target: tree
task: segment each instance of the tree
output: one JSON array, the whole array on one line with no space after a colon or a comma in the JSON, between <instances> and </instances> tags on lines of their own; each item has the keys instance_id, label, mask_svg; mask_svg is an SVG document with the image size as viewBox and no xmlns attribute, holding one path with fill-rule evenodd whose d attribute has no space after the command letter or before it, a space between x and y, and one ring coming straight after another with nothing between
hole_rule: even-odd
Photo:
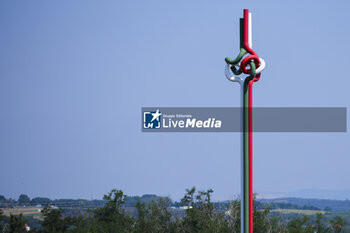
<instances>
[{"instance_id":1,"label":"tree","mask_svg":"<svg viewBox=\"0 0 350 233\"><path fill-rule=\"evenodd\" d=\"M236 200L235 200L228 203L226 213L226 218L228 222L230 229L232 229L232 232L240 232L241 220L241 205L240 201Z\"/></svg>"},{"instance_id":2,"label":"tree","mask_svg":"<svg viewBox=\"0 0 350 233\"><path fill-rule=\"evenodd\" d=\"M30 204L35 205L39 205L39 204L44 206L50 204L51 202L52 201L48 198L40 197L35 197L37 198L33 198L30 202Z\"/></svg>"},{"instance_id":3,"label":"tree","mask_svg":"<svg viewBox=\"0 0 350 233\"><path fill-rule=\"evenodd\" d=\"M220 213L216 211L214 203L212 203L211 199L212 189L205 191L200 191L196 193L195 187L186 190L187 192L184 197L181 201L180 205L184 206L186 214L182 221L182 228L184 232L188 232L192 233L197 232L206 233L217 232L215 233L224 232L230 232L229 224L225 221L224 217L224 213Z\"/></svg>"},{"instance_id":4,"label":"tree","mask_svg":"<svg viewBox=\"0 0 350 233\"><path fill-rule=\"evenodd\" d=\"M330 229L324 226L323 221L322 223L322 219L323 215L321 213L317 213L316 216L316 221L315 219L316 226L315 224L316 232L319 233L325 233L330 232Z\"/></svg>"},{"instance_id":5,"label":"tree","mask_svg":"<svg viewBox=\"0 0 350 233\"><path fill-rule=\"evenodd\" d=\"M118 233L121 232L131 232L133 222L133 218L126 215L123 207L122 206L125 202L126 197L121 190L113 189L109 194L105 195L103 199L107 201L104 207L94 210L94 216L96 219L96 224L98 232Z\"/></svg>"},{"instance_id":6,"label":"tree","mask_svg":"<svg viewBox=\"0 0 350 233\"><path fill-rule=\"evenodd\" d=\"M3 232L4 227L3 224L3 219L4 217L3 212L0 208L0 232Z\"/></svg>"},{"instance_id":7,"label":"tree","mask_svg":"<svg viewBox=\"0 0 350 233\"><path fill-rule=\"evenodd\" d=\"M336 233L340 233L344 227L346 223L345 220L338 216L334 219L330 220L331 225L332 229L333 232Z\"/></svg>"},{"instance_id":8,"label":"tree","mask_svg":"<svg viewBox=\"0 0 350 233\"><path fill-rule=\"evenodd\" d=\"M166 232L170 233L175 231L176 226L174 221L172 221L172 213L168 209L168 199L164 198L159 198L156 200L152 200L152 202L149 206L139 200L136 205L138 215L136 221L135 232L140 233L146 232L159 233Z\"/></svg>"},{"instance_id":9,"label":"tree","mask_svg":"<svg viewBox=\"0 0 350 233\"><path fill-rule=\"evenodd\" d=\"M26 205L30 203L30 199L27 195L23 194L21 194L18 199L18 203L21 205Z\"/></svg>"},{"instance_id":10,"label":"tree","mask_svg":"<svg viewBox=\"0 0 350 233\"><path fill-rule=\"evenodd\" d=\"M256 194L254 195L253 204L254 209L253 212L253 220L254 218L253 227L254 233L264 233L268 232L273 233L282 233L287 232L287 230L280 222L278 218L270 216L270 209L269 207L261 209L260 206L261 203L256 200Z\"/></svg>"},{"instance_id":11,"label":"tree","mask_svg":"<svg viewBox=\"0 0 350 233\"><path fill-rule=\"evenodd\" d=\"M43 231L46 233L46 232L51 233L60 232L66 232L72 223L71 218L67 217L63 219L62 216L62 210L60 209L54 209L50 206L46 206L42 211L42 215L43 219L42 223Z\"/></svg>"},{"instance_id":12,"label":"tree","mask_svg":"<svg viewBox=\"0 0 350 233\"><path fill-rule=\"evenodd\" d=\"M310 223L309 217L305 216L303 218L297 217L299 218L294 219L288 223L288 229L289 233L312 233L316 232L312 229L314 228Z\"/></svg>"},{"instance_id":13,"label":"tree","mask_svg":"<svg viewBox=\"0 0 350 233\"><path fill-rule=\"evenodd\" d=\"M17 215L10 215L9 226L9 233L25 233L27 232L25 228L26 220L24 219L22 214L15 216Z\"/></svg>"}]
</instances>

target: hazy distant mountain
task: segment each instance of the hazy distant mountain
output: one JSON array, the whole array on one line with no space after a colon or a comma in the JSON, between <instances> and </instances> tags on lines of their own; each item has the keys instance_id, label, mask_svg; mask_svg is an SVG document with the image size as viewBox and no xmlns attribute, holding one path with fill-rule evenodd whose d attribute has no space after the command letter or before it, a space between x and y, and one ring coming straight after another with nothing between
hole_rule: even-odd
<instances>
[{"instance_id":1,"label":"hazy distant mountain","mask_svg":"<svg viewBox=\"0 0 350 233\"><path fill-rule=\"evenodd\" d=\"M312 189L305 189L303 190L298 190L289 192L283 195L285 197L291 197L310 198L324 199L341 200L350 200L350 190L332 190Z\"/></svg>"},{"instance_id":2,"label":"hazy distant mountain","mask_svg":"<svg viewBox=\"0 0 350 233\"><path fill-rule=\"evenodd\" d=\"M350 201L348 200L336 200L324 199L306 198L286 197L287 198L267 199L260 199L259 201L263 202L264 203L281 203L286 204L290 203L291 204L296 205L299 207L306 207L303 209L310 209L307 207L315 207L321 210L332 210L336 211L341 210L350 210Z\"/></svg>"}]
</instances>

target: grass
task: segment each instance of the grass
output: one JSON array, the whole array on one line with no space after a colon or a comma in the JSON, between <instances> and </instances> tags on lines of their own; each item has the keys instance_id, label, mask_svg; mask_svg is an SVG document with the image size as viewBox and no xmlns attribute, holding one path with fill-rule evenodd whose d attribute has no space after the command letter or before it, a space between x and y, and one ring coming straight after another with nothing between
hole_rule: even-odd
<instances>
[{"instance_id":1,"label":"grass","mask_svg":"<svg viewBox=\"0 0 350 233\"><path fill-rule=\"evenodd\" d=\"M31 216L37 219L41 218L41 212L42 208L40 207L15 207L13 208L2 208L2 210L5 216L10 216L10 214L15 215L23 214L23 216Z\"/></svg>"},{"instance_id":2,"label":"grass","mask_svg":"<svg viewBox=\"0 0 350 233\"><path fill-rule=\"evenodd\" d=\"M275 210L271 210L271 212L274 212L286 214L293 214L291 213L297 214L310 215L314 215L319 213L324 214L326 213L326 211L316 210L308 210L292 209L273 209Z\"/></svg>"}]
</instances>

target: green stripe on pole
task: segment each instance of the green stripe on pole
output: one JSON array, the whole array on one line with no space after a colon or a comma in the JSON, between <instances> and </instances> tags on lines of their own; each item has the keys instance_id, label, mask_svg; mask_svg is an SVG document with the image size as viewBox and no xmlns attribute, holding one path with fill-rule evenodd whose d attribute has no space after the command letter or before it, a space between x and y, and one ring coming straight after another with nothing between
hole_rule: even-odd
<instances>
[{"instance_id":1,"label":"green stripe on pole","mask_svg":"<svg viewBox=\"0 0 350 233\"><path fill-rule=\"evenodd\" d=\"M244 82L244 94L243 92L244 98L244 117L243 121L244 127L244 168L244 173L243 171L244 177L244 204L244 231L245 233L249 233L249 113L249 87L248 89L249 81L251 80L255 77L256 73L256 69L255 64L252 60L249 64L250 66L251 72L250 76L247 77Z\"/></svg>"}]
</instances>

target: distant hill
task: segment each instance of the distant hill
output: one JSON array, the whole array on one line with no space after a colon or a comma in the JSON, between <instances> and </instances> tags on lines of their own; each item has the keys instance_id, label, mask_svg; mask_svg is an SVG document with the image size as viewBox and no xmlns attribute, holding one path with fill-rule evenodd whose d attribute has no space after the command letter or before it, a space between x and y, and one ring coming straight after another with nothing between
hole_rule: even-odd
<instances>
[{"instance_id":1,"label":"distant hill","mask_svg":"<svg viewBox=\"0 0 350 233\"><path fill-rule=\"evenodd\" d=\"M326 199L339 200L345 200L350 199L350 190L332 190L314 189L304 189L302 190L298 190L289 192L283 195L285 197L289 197L308 198Z\"/></svg>"},{"instance_id":2,"label":"distant hill","mask_svg":"<svg viewBox=\"0 0 350 233\"><path fill-rule=\"evenodd\" d=\"M348 200L338 200L322 199L302 198L287 197L287 198L266 199L262 199L258 200L264 203L282 203L296 205L301 207L306 206L312 206L317 208L321 210L331 210L335 211L344 210L350 210L350 201Z\"/></svg>"},{"instance_id":3,"label":"distant hill","mask_svg":"<svg viewBox=\"0 0 350 233\"><path fill-rule=\"evenodd\" d=\"M327 198L307 198L293 197L263 198L257 198L263 204L262 208L269 204L272 209L288 209L311 210L322 210L331 211L350 210L350 200L347 199L343 200L334 200L328 199L333 196L329 192ZM101 207L105 204L106 200L95 200L73 199L59 199L51 200L45 197L38 197L31 199L28 197L25 203L21 203L20 200L16 200L0 195L0 208L5 208L23 206L44 206L47 204L66 209L77 208L84 209ZM142 203L149 204L153 201L159 198L163 198L166 202L168 206L178 206L179 202L174 202L168 197L162 197L152 194L147 194L140 196L128 196L125 200L124 207L134 207L139 200ZM217 208L224 210L228 201L217 201L216 204ZM339 192L337 197L346 196L347 191ZM299 191L299 194L309 193L311 196L313 192L309 191L303 193ZM318 192L319 196L320 192Z\"/></svg>"}]
</instances>

